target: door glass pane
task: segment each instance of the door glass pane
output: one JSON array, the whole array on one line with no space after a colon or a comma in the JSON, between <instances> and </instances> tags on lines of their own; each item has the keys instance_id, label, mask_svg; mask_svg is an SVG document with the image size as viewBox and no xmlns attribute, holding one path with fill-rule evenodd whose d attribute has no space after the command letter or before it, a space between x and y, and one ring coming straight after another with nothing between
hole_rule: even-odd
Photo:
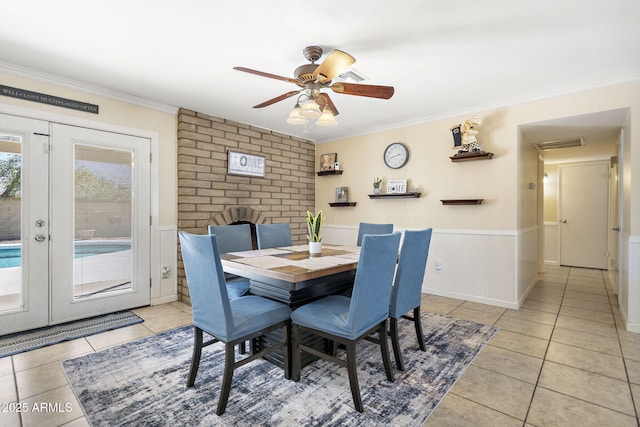
<instances>
[{"instance_id":1,"label":"door glass pane","mask_svg":"<svg viewBox=\"0 0 640 427\"><path fill-rule=\"evenodd\" d=\"M21 183L22 161L22 136L0 133L0 218L3 218L0 222L0 311L5 311L17 309L23 306L22 262L21 239L22 217L22 188Z\"/></svg>"},{"instance_id":2,"label":"door glass pane","mask_svg":"<svg viewBox=\"0 0 640 427\"><path fill-rule=\"evenodd\" d=\"M130 290L132 286L133 269L132 256L132 210L133 203L132 182L134 170L133 151L76 144L74 152L75 175L74 234L74 299L100 296L105 294Z\"/></svg>"}]
</instances>

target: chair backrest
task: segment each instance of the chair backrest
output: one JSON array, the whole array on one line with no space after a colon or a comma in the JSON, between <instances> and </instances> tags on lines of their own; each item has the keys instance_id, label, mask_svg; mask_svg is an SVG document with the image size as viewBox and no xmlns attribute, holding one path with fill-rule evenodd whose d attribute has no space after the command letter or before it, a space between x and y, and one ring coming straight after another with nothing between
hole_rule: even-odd
<instances>
[{"instance_id":1,"label":"chair backrest","mask_svg":"<svg viewBox=\"0 0 640 427\"><path fill-rule=\"evenodd\" d=\"M359 226L357 241L357 246L361 246L362 239L365 234L388 234L393 232L393 224L384 224L364 223L360 223Z\"/></svg>"},{"instance_id":2,"label":"chair backrest","mask_svg":"<svg viewBox=\"0 0 640 427\"><path fill-rule=\"evenodd\" d=\"M352 293L347 324L355 336L365 332L388 317L389 313L389 303L399 246L401 234L397 232L392 234L376 235L366 235L363 240Z\"/></svg>"},{"instance_id":3,"label":"chair backrest","mask_svg":"<svg viewBox=\"0 0 640 427\"><path fill-rule=\"evenodd\" d=\"M398 264L393 288L391 294L389 312L390 316L396 318L419 306L421 302L421 292L426 266L432 233L432 228L428 228L423 230L408 230L404 232L404 238L400 253L400 258Z\"/></svg>"},{"instance_id":4,"label":"chair backrest","mask_svg":"<svg viewBox=\"0 0 640 427\"><path fill-rule=\"evenodd\" d=\"M248 251L253 249L252 245L251 228L249 224L238 224L234 225L208 225L208 231L210 235L212 234L216 235L217 242L220 253L224 253L244 251Z\"/></svg>"},{"instance_id":5,"label":"chair backrest","mask_svg":"<svg viewBox=\"0 0 640 427\"><path fill-rule=\"evenodd\" d=\"M292 241L290 227L289 223L283 223L279 224L256 224L256 233L258 249L263 249L277 247L292 246Z\"/></svg>"},{"instance_id":6,"label":"chair backrest","mask_svg":"<svg viewBox=\"0 0 640 427\"><path fill-rule=\"evenodd\" d=\"M196 235L181 231L179 234L182 257L192 305L193 321L194 325L219 337L229 336L234 328L226 285L215 235Z\"/></svg>"}]
</instances>

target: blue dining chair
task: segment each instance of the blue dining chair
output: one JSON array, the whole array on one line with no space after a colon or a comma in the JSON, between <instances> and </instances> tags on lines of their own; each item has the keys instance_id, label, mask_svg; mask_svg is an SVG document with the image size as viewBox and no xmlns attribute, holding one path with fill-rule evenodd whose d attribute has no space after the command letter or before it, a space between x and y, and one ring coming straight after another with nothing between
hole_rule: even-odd
<instances>
[{"instance_id":1,"label":"blue dining chair","mask_svg":"<svg viewBox=\"0 0 640 427\"><path fill-rule=\"evenodd\" d=\"M248 251L253 249L251 234L251 229L249 224L238 224L236 225L208 225L208 231L210 235L215 235L220 253L224 253L244 251ZM225 278L230 299L234 299L246 295L250 290L250 283L249 279L228 273L225 273Z\"/></svg>"},{"instance_id":2,"label":"blue dining chair","mask_svg":"<svg viewBox=\"0 0 640 427\"><path fill-rule=\"evenodd\" d=\"M256 224L256 233L258 249L263 249L277 247L292 246L292 241L290 227L289 223L283 223L279 224Z\"/></svg>"},{"instance_id":3,"label":"blue dining chair","mask_svg":"<svg viewBox=\"0 0 640 427\"><path fill-rule=\"evenodd\" d=\"M432 233L432 228L414 231L410 230L405 231L393 287L391 293L389 309L390 327L390 334L397 368L403 372L404 366L398 338L398 319L402 317L413 321L420 350L426 351L422 329L420 314L421 293ZM413 316L406 315L413 309Z\"/></svg>"},{"instance_id":4,"label":"blue dining chair","mask_svg":"<svg viewBox=\"0 0 640 427\"><path fill-rule=\"evenodd\" d=\"M285 378L289 365L288 338L290 334L290 316L291 310L287 305L257 296L246 296L229 300L215 235L196 235L181 231L179 235L185 272L192 304L194 332L194 347L187 387L194 386L200 362L203 347L222 341L225 347L225 360L222 384L216 413L221 416L225 411L231 387L234 370L254 360L281 349L284 355L284 366ZM283 340L275 343L270 337L268 341L271 346L237 361L235 359L235 345L259 337L277 329L283 329ZM203 331L212 336L211 340L203 343Z\"/></svg>"},{"instance_id":5,"label":"blue dining chair","mask_svg":"<svg viewBox=\"0 0 640 427\"><path fill-rule=\"evenodd\" d=\"M393 232L393 224L386 224L364 223L360 222L359 227L357 241L357 246L361 246L362 239L365 234L388 234Z\"/></svg>"},{"instance_id":6,"label":"blue dining chair","mask_svg":"<svg viewBox=\"0 0 640 427\"><path fill-rule=\"evenodd\" d=\"M367 235L363 240L351 298L341 295L330 295L295 309L291 315L292 327L292 380L300 381L301 355L303 351L347 367L351 391L355 407L358 412L364 412L358 382L356 364L356 343L377 331L380 337L379 342L384 368L388 381L394 381L387 345L387 320L389 316L389 303L400 239L400 233L381 235ZM333 350L331 354L319 352L302 344L300 338L303 333L316 335L331 340L334 348L336 343L346 346L346 360L336 357Z\"/></svg>"}]
</instances>

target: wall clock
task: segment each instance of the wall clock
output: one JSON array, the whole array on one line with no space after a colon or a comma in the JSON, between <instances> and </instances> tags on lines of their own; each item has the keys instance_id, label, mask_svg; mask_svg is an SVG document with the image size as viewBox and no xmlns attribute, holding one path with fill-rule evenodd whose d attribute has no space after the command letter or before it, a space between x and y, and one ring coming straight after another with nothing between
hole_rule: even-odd
<instances>
[{"instance_id":1,"label":"wall clock","mask_svg":"<svg viewBox=\"0 0 640 427\"><path fill-rule=\"evenodd\" d=\"M384 152L384 161L387 166L393 169L397 169L403 167L407 163L409 156L409 152L407 147L401 143L397 142L391 144L387 146Z\"/></svg>"}]
</instances>

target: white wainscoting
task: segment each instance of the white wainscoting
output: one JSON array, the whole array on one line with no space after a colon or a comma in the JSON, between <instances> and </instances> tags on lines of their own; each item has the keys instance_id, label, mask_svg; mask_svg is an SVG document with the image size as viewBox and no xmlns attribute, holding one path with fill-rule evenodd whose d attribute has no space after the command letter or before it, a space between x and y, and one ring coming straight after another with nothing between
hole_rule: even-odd
<instances>
[{"instance_id":1,"label":"white wainscoting","mask_svg":"<svg viewBox=\"0 0 640 427\"><path fill-rule=\"evenodd\" d=\"M544 224L544 260L545 264L560 266L559 251L559 227L557 222L546 221Z\"/></svg>"},{"instance_id":2,"label":"white wainscoting","mask_svg":"<svg viewBox=\"0 0 640 427\"><path fill-rule=\"evenodd\" d=\"M160 250L159 259L159 265L153 267L159 271L152 271L152 277L151 300L151 304L154 305L176 301L178 300L177 287L177 226L158 226ZM162 267L169 267L169 274L167 278L162 278Z\"/></svg>"},{"instance_id":3,"label":"white wainscoting","mask_svg":"<svg viewBox=\"0 0 640 427\"><path fill-rule=\"evenodd\" d=\"M622 291L626 294L620 306L621 316L623 317L627 331L640 333L640 236L628 236L628 259L623 261L627 266L623 266L622 273L629 272L622 278L623 282L627 279L628 288Z\"/></svg>"},{"instance_id":4,"label":"white wainscoting","mask_svg":"<svg viewBox=\"0 0 640 427\"><path fill-rule=\"evenodd\" d=\"M423 292L443 296L517 309L537 279L537 226L520 232L505 230L454 230L434 229L432 238L423 288ZM329 244L354 245L357 237L357 226L351 226L324 224L323 241ZM439 260L443 268L439 272L435 266ZM395 231L404 231L396 227Z\"/></svg>"},{"instance_id":5,"label":"white wainscoting","mask_svg":"<svg viewBox=\"0 0 640 427\"><path fill-rule=\"evenodd\" d=\"M531 227L519 231L517 237L518 254L517 255L517 293L518 307L522 304L538 281L538 237L539 227Z\"/></svg>"}]
</instances>

